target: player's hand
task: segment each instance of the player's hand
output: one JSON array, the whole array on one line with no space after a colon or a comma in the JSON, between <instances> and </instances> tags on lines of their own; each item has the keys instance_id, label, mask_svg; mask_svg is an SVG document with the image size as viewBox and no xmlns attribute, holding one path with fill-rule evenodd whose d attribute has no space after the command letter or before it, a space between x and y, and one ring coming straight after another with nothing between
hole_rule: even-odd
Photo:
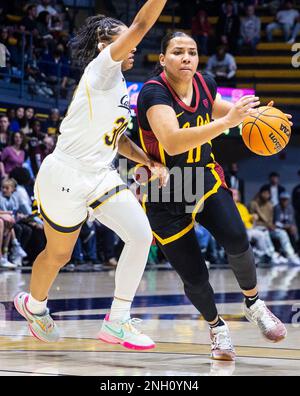
<instances>
[{"instance_id":1,"label":"player's hand","mask_svg":"<svg viewBox=\"0 0 300 396\"><path fill-rule=\"evenodd\" d=\"M150 161L149 169L153 175L158 177L159 179L159 188L164 187L167 185L169 178L169 171L167 167L166 167L162 164L154 161Z\"/></svg>"},{"instance_id":2,"label":"player's hand","mask_svg":"<svg viewBox=\"0 0 300 396\"><path fill-rule=\"evenodd\" d=\"M285 114L289 121L290 127L291 126L293 126L293 122L290 121L292 119L292 115L290 114ZM273 100L271 101L267 104L267 106L272 107L274 106L274 102Z\"/></svg>"},{"instance_id":3,"label":"player's hand","mask_svg":"<svg viewBox=\"0 0 300 396\"><path fill-rule=\"evenodd\" d=\"M245 118L251 114L257 113L255 112L258 111L254 108L260 105L259 97L252 95L246 95L239 99L234 105L225 117L224 117L227 125L231 128L238 126Z\"/></svg>"}]
</instances>

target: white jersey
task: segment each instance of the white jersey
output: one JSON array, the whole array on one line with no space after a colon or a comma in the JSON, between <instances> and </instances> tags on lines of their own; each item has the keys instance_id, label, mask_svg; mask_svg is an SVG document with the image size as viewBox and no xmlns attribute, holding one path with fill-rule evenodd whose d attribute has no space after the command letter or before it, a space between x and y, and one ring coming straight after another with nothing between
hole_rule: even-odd
<instances>
[{"instance_id":1,"label":"white jersey","mask_svg":"<svg viewBox=\"0 0 300 396\"><path fill-rule=\"evenodd\" d=\"M121 70L122 61L116 62L111 58L110 46L108 46L87 66L77 88L67 114L61 124L60 129L61 134L58 139L57 148L64 153L78 160L89 168L97 170L104 167L108 167L116 156L118 141L121 135L126 131L130 114L130 106L128 93L126 83Z\"/></svg>"}]
</instances>

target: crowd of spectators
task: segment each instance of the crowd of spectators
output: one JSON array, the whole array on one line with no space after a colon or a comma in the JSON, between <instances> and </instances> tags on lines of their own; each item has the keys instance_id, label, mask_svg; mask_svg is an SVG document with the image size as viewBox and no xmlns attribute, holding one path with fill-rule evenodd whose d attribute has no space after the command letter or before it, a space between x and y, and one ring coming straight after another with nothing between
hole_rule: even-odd
<instances>
[{"instance_id":1,"label":"crowd of spectators","mask_svg":"<svg viewBox=\"0 0 300 396\"><path fill-rule=\"evenodd\" d=\"M280 176L277 172L270 173L268 183L263 185L247 206L244 201L245 191L244 180L239 177L237 163L231 163L226 174L226 181L227 185L231 190L239 212L246 228L250 242L253 246L254 254L258 263L274 265L279 264L289 264L300 265L300 260L299 256L300 250L300 183L294 187L292 194L288 193L285 187L279 184ZM225 254L223 250L216 242L212 236L202 227L197 225L197 233L200 245L204 250L207 260L213 263L219 263L226 260ZM297 174L300 178L300 169Z\"/></svg>"},{"instance_id":2,"label":"crowd of spectators","mask_svg":"<svg viewBox=\"0 0 300 396\"><path fill-rule=\"evenodd\" d=\"M225 1L210 1L206 2L194 1L194 8L187 1L179 1L179 9L178 13L181 17L180 27L184 29L191 30L192 34L198 45L200 54L209 56L206 68L207 72L215 77L219 84L235 86L235 76L237 68L234 56L239 55L255 55L257 50L257 46L262 40L264 36L267 41L273 41L273 30L282 30L282 40L290 44L295 42L300 31L300 15L298 10L294 8L296 2L289 0L268 1L252 0L239 1L231 0ZM267 24L264 32L261 25L261 20L257 13L257 6L267 10L263 13L273 15L274 21ZM213 26L209 21L209 16L218 15L217 23Z\"/></svg>"},{"instance_id":3,"label":"crowd of spectators","mask_svg":"<svg viewBox=\"0 0 300 396\"><path fill-rule=\"evenodd\" d=\"M18 81L21 75L22 63L24 61L24 74L29 93L49 98L59 95L63 98L67 98L78 78L79 71L76 67L76 62L71 62L70 52L67 44L72 36L73 28L73 19L64 5L64 2L59 0L55 1L46 0L36 1L8 1L0 0L0 45L5 46L6 56L6 67L1 69L1 73L5 73L3 79L7 82Z\"/></svg>"}]
</instances>

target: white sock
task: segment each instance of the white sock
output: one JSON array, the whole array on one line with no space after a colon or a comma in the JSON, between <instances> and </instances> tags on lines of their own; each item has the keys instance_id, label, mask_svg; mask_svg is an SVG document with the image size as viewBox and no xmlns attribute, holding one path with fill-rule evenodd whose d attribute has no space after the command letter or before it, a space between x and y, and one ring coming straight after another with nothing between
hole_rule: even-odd
<instances>
[{"instance_id":1,"label":"white sock","mask_svg":"<svg viewBox=\"0 0 300 396\"><path fill-rule=\"evenodd\" d=\"M39 301L34 298L33 298L31 294L29 294L29 297L26 305L29 311L33 314L40 315L44 313L46 311L47 307L47 299L43 301Z\"/></svg>"},{"instance_id":2,"label":"white sock","mask_svg":"<svg viewBox=\"0 0 300 396\"><path fill-rule=\"evenodd\" d=\"M121 299L114 298L111 308L109 321L110 320L119 320L123 321L129 319L130 317L130 311L132 302L131 301L119 300Z\"/></svg>"}]
</instances>

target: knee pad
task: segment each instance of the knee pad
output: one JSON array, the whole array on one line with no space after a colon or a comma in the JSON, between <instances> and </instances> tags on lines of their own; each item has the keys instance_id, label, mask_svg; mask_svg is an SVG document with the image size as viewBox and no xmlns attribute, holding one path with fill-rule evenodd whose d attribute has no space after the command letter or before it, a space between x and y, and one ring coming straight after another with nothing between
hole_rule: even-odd
<instances>
[{"instance_id":1,"label":"knee pad","mask_svg":"<svg viewBox=\"0 0 300 396\"><path fill-rule=\"evenodd\" d=\"M248 242L248 249L242 253L235 255L227 254L229 264L235 275L239 284L239 285L242 290L250 290L256 287L257 283L256 268L255 261L252 249Z\"/></svg>"}]
</instances>

